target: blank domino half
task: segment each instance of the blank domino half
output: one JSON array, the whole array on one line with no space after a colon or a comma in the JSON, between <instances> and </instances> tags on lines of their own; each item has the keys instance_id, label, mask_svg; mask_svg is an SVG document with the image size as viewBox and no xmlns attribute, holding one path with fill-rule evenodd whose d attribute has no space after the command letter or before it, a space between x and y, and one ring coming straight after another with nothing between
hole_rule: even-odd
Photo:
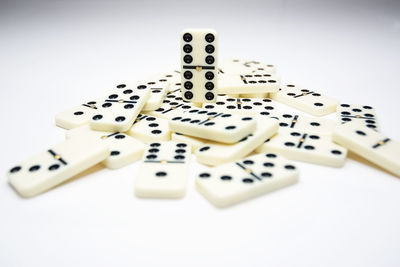
<instances>
[{"instance_id":1,"label":"blank domino half","mask_svg":"<svg viewBox=\"0 0 400 267\"><path fill-rule=\"evenodd\" d=\"M278 92L269 94L272 99L297 109L315 116L323 116L335 112L337 106L339 102L337 100L327 96L325 96L315 91L302 87L295 85L290 84L282 86L281 87Z\"/></svg>"},{"instance_id":2,"label":"blank domino half","mask_svg":"<svg viewBox=\"0 0 400 267\"><path fill-rule=\"evenodd\" d=\"M332 136L333 141L347 148L362 157L370 161L388 171L400 177L400 143L391 139L372 129L365 126L363 122L358 121L354 121L343 124L336 128Z\"/></svg>"},{"instance_id":3,"label":"blank domino half","mask_svg":"<svg viewBox=\"0 0 400 267\"><path fill-rule=\"evenodd\" d=\"M108 146L99 140L88 140L85 138L77 138L64 141L45 151L24 161L10 169L7 174L9 183L22 197L31 197L44 192L67 180L107 158L110 152Z\"/></svg>"},{"instance_id":4,"label":"blank domino half","mask_svg":"<svg viewBox=\"0 0 400 267\"><path fill-rule=\"evenodd\" d=\"M258 118L257 123L257 128L255 132L250 134L241 140L237 143L231 144L226 144L211 142L205 144L195 151L195 154L198 162L208 165L214 166L222 164L228 162L238 160L241 158L245 157L278 131L279 126L277 121L273 119L263 118Z\"/></svg>"},{"instance_id":5,"label":"blank domino half","mask_svg":"<svg viewBox=\"0 0 400 267\"><path fill-rule=\"evenodd\" d=\"M218 87L217 78L217 65L218 43L216 31L209 29L187 29L182 32L181 39L181 59L182 97L187 101L204 103L202 102L215 102L216 96L216 91Z\"/></svg>"},{"instance_id":6,"label":"blank domino half","mask_svg":"<svg viewBox=\"0 0 400 267\"><path fill-rule=\"evenodd\" d=\"M110 151L109 156L101 163L106 167L110 169L118 169L137 161L143 156L144 151L146 147L145 144L128 135L124 133L116 132L111 132L95 131L90 128L89 125L87 125L72 129L66 132L66 139L77 138L81 138L96 139L100 140L107 145Z\"/></svg>"},{"instance_id":7,"label":"blank domino half","mask_svg":"<svg viewBox=\"0 0 400 267\"><path fill-rule=\"evenodd\" d=\"M226 207L267 193L293 184L298 181L299 172L295 166L284 158L273 153L259 154L234 162L228 163L217 167L211 168L207 171L200 173L196 179L196 188L202 195L217 207Z\"/></svg>"},{"instance_id":8,"label":"blank domino half","mask_svg":"<svg viewBox=\"0 0 400 267\"><path fill-rule=\"evenodd\" d=\"M226 143L234 143L245 137L254 131L256 127L256 122L252 117L248 116L235 115L219 112L210 112L206 110L193 108L173 118L169 122L169 124L171 131L215 141Z\"/></svg>"},{"instance_id":9,"label":"blank domino half","mask_svg":"<svg viewBox=\"0 0 400 267\"><path fill-rule=\"evenodd\" d=\"M143 161L139 167L138 173L135 179L135 193L137 197L156 198L179 198L184 196L186 190L186 186L189 175L189 166L191 154L191 149L189 145L185 143L171 141L167 142L156 142L149 144L148 148L143 157Z\"/></svg>"},{"instance_id":10,"label":"blank domino half","mask_svg":"<svg viewBox=\"0 0 400 267\"><path fill-rule=\"evenodd\" d=\"M345 148L333 143L330 136L290 130L284 129L286 130L280 130L278 134L273 137L257 148L256 152L263 153L268 152L277 153L284 156L289 159L334 167L342 167L345 163L347 152Z\"/></svg>"}]
</instances>

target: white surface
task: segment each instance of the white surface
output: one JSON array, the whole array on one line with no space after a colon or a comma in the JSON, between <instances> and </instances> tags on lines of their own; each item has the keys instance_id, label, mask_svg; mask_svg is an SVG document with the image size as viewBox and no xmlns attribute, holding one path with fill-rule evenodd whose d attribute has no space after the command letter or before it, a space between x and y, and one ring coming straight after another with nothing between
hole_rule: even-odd
<instances>
[{"instance_id":1,"label":"white surface","mask_svg":"<svg viewBox=\"0 0 400 267\"><path fill-rule=\"evenodd\" d=\"M179 200L145 200L134 197L133 186L137 164L113 171L96 167L90 175L82 176L43 195L30 199L21 199L6 183L6 171L16 163L64 139L64 130L56 128L54 121L55 114L103 94L108 87L130 78L136 80L179 67L179 33L185 27L213 27L219 34L220 58L244 58L276 65L283 81L299 83L336 98L342 102L375 106L382 133L399 141L400 131L398 120L400 95L398 77L400 57L400 7L398 1L348 1L327 3L304 1L242 1L225 3L207 0L193 3L168 1L156 3L57 1L45 3L11 1L0 3L0 38L1 98L0 115L2 128L1 143L2 153L0 170L3 174L0 187L0 266L207 266L399 266L400 180L352 156L341 169L297 163L301 172L298 184L225 210L216 209L194 190L193 176L205 168L194 164L186 198Z\"/></svg>"}]
</instances>

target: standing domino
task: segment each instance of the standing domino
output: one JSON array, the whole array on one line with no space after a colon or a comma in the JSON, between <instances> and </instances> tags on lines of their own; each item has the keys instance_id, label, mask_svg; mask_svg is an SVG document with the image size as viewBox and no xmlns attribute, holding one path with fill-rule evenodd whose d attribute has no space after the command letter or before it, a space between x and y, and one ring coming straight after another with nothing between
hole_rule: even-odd
<instances>
[{"instance_id":1,"label":"standing domino","mask_svg":"<svg viewBox=\"0 0 400 267\"><path fill-rule=\"evenodd\" d=\"M129 86L125 84L121 84L116 86L116 87L103 102L99 104L98 108L92 117L90 125L93 130L115 132L124 132L128 130L144 106L149 97L150 91L146 85L141 84L133 86Z\"/></svg>"},{"instance_id":2,"label":"standing domino","mask_svg":"<svg viewBox=\"0 0 400 267\"><path fill-rule=\"evenodd\" d=\"M99 101L89 101L81 105L65 111L58 113L55 118L56 124L58 126L66 129L70 129L84 125L89 123L94 113L96 112Z\"/></svg>"},{"instance_id":3,"label":"standing domino","mask_svg":"<svg viewBox=\"0 0 400 267\"><path fill-rule=\"evenodd\" d=\"M91 130L89 126L87 125L81 127L75 128L66 132L66 139L78 138L82 138L95 139L100 140L107 145L110 151L109 156L101 163L106 167L110 169L118 169L137 161L141 158L143 154L145 149L145 145L141 142L124 133L114 132L115 133L109 132L95 131Z\"/></svg>"},{"instance_id":4,"label":"standing domino","mask_svg":"<svg viewBox=\"0 0 400 267\"><path fill-rule=\"evenodd\" d=\"M307 89L294 85L290 84L281 87L278 92L270 94L271 98L277 101L295 108L315 116L323 116L335 112L338 104L337 100L327 96L322 95L319 93L312 90Z\"/></svg>"},{"instance_id":5,"label":"standing domino","mask_svg":"<svg viewBox=\"0 0 400 267\"><path fill-rule=\"evenodd\" d=\"M332 138L335 142L347 148L362 157L372 162L386 170L400 177L400 143L389 138L379 133L372 129L367 127L361 121L353 121L341 125L335 129Z\"/></svg>"},{"instance_id":6,"label":"standing domino","mask_svg":"<svg viewBox=\"0 0 400 267\"><path fill-rule=\"evenodd\" d=\"M216 167L210 169L206 172L200 173L196 179L196 186L199 192L217 207L226 207L287 186L297 182L299 174L296 168L293 164L282 157L272 153L266 154L258 154L235 162L229 163Z\"/></svg>"},{"instance_id":7,"label":"standing domino","mask_svg":"<svg viewBox=\"0 0 400 267\"><path fill-rule=\"evenodd\" d=\"M213 166L222 164L228 162L238 160L245 157L254 150L266 140L276 133L279 127L277 120L259 117L257 120L257 128L255 132L242 139L238 143L232 144L211 143L209 142L205 144L197 150L195 152L196 157L198 162L209 165Z\"/></svg>"},{"instance_id":8,"label":"standing domino","mask_svg":"<svg viewBox=\"0 0 400 267\"><path fill-rule=\"evenodd\" d=\"M159 142L151 143L144 155L143 160L139 168L138 174L135 181L135 193L137 197L158 198L179 198L184 196L186 190L186 186L189 175L189 166L191 154L191 147L185 143L169 141L170 142Z\"/></svg>"},{"instance_id":9,"label":"standing domino","mask_svg":"<svg viewBox=\"0 0 400 267\"><path fill-rule=\"evenodd\" d=\"M335 167L342 167L345 162L347 153L346 149L332 142L330 136L315 134L311 134L306 132L294 131L284 129L286 130L281 131L275 136L268 140L262 145L255 150L258 152L268 152L277 153L284 156L289 159Z\"/></svg>"},{"instance_id":10,"label":"standing domino","mask_svg":"<svg viewBox=\"0 0 400 267\"><path fill-rule=\"evenodd\" d=\"M206 29L185 29L181 36L181 62L182 96L185 100L193 102L215 102L216 96L216 91L218 87L217 80L217 58L218 46L217 35L214 30Z\"/></svg>"},{"instance_id":11,"label":"standing domino","mask_svg":"<svg viewBox=\"0 0 400 267\"><path fill-rule=\"evenodd\" d=\"M364 106L358 105L340 104L337 108L337 112L339 123L345 123L350 121L357 120L362 121L366 127L368 127L372 129L378 130L378 125L377 125L375 109L373 107L365 105Z\"/></svg>"},{"instance_id":12,"label":"standing domino","mask_svg":"<svg viewBox=\"0 0 400 267\"><path fill-rule=\"evenodd\" d=\"M9 182L22 197L31 197L40 194L69 179L79 173L104 160L109 154L108 146L99 140L88 140L84 138L77 138L75 139L67 140L59 144L48 150L26 160L20 164L10 169L7 174Z\"/></svg>"},{"instance_id":13,"label":"standing domino","mask_svg":"<svg viewBox=\"0 0 400 267\"><path fill-rule=\"evenodd\" d=\"M238 141L253 132L256 127L256 122L249 116L234 115L220 112L212 112L202 109L192 109L185 112L180 115L173 118L169 121L169 124L171 131L220 142L225 143L233 143Z\"/></svg>"}]
</instances>

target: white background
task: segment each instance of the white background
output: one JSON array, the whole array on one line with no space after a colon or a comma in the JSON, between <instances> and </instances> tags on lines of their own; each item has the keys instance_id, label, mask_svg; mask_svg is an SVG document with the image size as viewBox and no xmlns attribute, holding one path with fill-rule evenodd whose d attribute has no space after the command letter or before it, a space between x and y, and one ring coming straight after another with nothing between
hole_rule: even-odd
<instances>
[{"instance_id":1,"label":"white background","mask_svg":"<svg viewBox=\"0 0 400 267\"><path fill-rule=\"evenodd\" d=\"M192 2L74 1L0 1L0 116L1 120L0 207L0 266L292 266L400 266L399 240L400 236L400 180L354 156L340 169L300 163L301 178L298 184L227 209L217 209L196 192L193 182L194 174L205 168L194 162L186 198L178 200L145 200L134 197L133 188L137 164L113 172L98 166L69 182L35 198L21 199L7 184L5 172L18 162L64 140L64 130L55 127L54 118L56 113L103 94L109 87L122 81L134 81L152 74L177 68L179 63L179 33L186 27L210 27L218 30L220 58L244 58L276 65L284 83L295 83L329 95L347 103L372 105L376 108L381 129L389 137L400 139L399 115L400 9L399 1L226 1L205 1Z\"/></svg>"}]
</instances>

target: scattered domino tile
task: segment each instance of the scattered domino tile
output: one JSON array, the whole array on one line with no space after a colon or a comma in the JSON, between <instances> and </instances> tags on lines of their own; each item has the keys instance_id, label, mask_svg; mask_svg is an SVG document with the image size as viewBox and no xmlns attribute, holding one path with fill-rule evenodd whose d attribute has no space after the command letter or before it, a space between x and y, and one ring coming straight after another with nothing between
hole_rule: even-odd
<instances>
[{"instance_id":1,"label":"scattered domino tile","mask_svg":"<svg viewBox=\"0 0 400 267\"><path fill-rule=\"evenodd\" d=\"M56 125L65 129L70 129L81 126L89 123L93 115L96 111L99 100L94 101L89 101L84 104L62 112L58 113L55 118Z\"/></svg>"},{"instance_id":2,"label":"scattered domino tile","mask_svg":"<svg viewBox=\"0 0 400 267\"><path fill-rule=\"evenodd\" d=\"M327 96L321 95L320 93L294 85L290 84L281 87L278 92L273 93L269 94L272 99L287 105L305 112L315 116L323 116L335 112L338 104L337 100Z\"/></svg>"},{"instance_id":3,"label":"scattered domino tile","mask_svg":"<svg viewBox=\"0 0 400 267\"><path fill-rule=\"evenodd\" d=\"M270 64L264 64L257 61L246 61L244 64L245 66L253 69L252 74L269 73L276 73L276 69L274 65Z\"/></svg>"},{"instance_id":4,"label":"scattered domino tile","mask_svg":"<svg viewBox=\"0 0 400 267\"><path fill-rule=\"evenodd\" d=\"M286 129L304 131L309 133L324 134L328 135L332 133L336 125L335 121L329 119L319 118L314 118L306 116L291 114L281 114L275 113L270 117L279 120L279 125L282 129Z\"/></svg>"},{"instance_id":5,"label":"scattered domino tile","mask_svg":"<svg viewBox=\"0 0 400 267\"><path fill-rule=\"evenodd\" d=\"M131 128L126 132L129 135L140 140L145 143L149 143L157 141L167 141L171 139L171 131L169 130L168 121L164 119L144 114L139 114Z\"/></svg>"},{"instance_id":6,"label":"scattered domino tile","mask_svg":"<svg viewBox=\"0 0 400 267\"><path fill-rule=\"evenodd\" d=\"M345 162L347 153L346 149L332 142L331 137L326 135L312 134L305 132L290 130L283 130L273 137L257 148L256 152L263 153L268 152L277 153L284 156L289 159L334 167L342 167Z\"/></svg>"},{"instance_id":7,"label":"scattered domino tile","mask_svg":"<svg viewBox=\"0 0 400 267\"><path fill-rule=\"evenodd\" d=\"M400 177L400 143L389 138L377 132L371 128L366 127L364 123L360 121L352 121L341 125L336 128L332 136L333 141L343 146L357 154L399 177Z\"/></svg>"},{"instance_id":8,"label":"scattered domino tile","mask_svg":"<svg viewBox=\"0 0 400 267\"><path fill-rule=\"evenodd\" d=\"M181 75L180 71L174 71L172 75L171 81L169 86L168 88L168 92L177 91L175 90L180 91L181 87Z\"/></svg>"},{"instance_id":9,"label":"scattered domino tile","mask_svg":"<svg viewBox=\"0 0 400 267\"><path fill-rule=\"evenodd\" d=\"M103 102L99 104L91 120L90 125L93 130L115 132L124 132L129 129L148 99L150 94L150 90L146 85L140 84L131 87L125 84L121 84L116 86L116 87Z\"/></svg>"},{"instance_id":10,"label":"scattered domino tile","mask_svg":"<svg viewBox=\"0 0 400 267\"><path fill-rule=\"evenodd\" d=\"M171 138L172 141L181 142L189 144L191 147L193 153L196 149L197 149L205 144L208 140L200 138L190 136L181 134L182 133L172 133Z\"/></svg>"},{"instance_id":11,"label":"scattered domino tile","mask_svg":"<svg viewBox=\"0 0 400 267\"><path fill-rule=\"evenodd\" d=\"M10 169L7 174L9 182L14 189L23 197L31 197L44 192L69 179L83 171L91 167L107 158L109 154L109 150L106 144L98 140L88 140L84 138L77 138L64 141L45 151L24 161L20 164Z\"/></svg>"},{"instance_id":12,"label":"scattered domino tile","mask_svg":"<svg viewBox=\"0 0 400 267\"><path fill-rule=\"evenodd\" d=\"M264 73L262 74L243 74L233 75L219 74L218 76L219 84L218 89L218 93L222 94L227 93L251 94L262 93L269 93L278 92L280 84L280 79L277 75L268 73Z\"/></svg>"},{"instance_id":13,"label":"scattered domino tile","mask_svg":"<svg viewBox=\"0 0 400 267\"><path fill-rule=\"evenodd\" d=\"M109 156L101 163L106 167L110 169L116 169L121 168L139 160L142 156L146 147L145 144L128 135L124 133L116 132L111 132L95 131L90 128L89 125L85 125L70 130L66 132L66 139L77 138L83 138L96 139L100 140L105 143L108 147L110 151Z\"/></svg>"},{"instance_id":14,"label":"scattered domino tile","mask_svg":"<svg viewBox=\"0 0 400 267\"><path fill-rule=\"evenodd\" d=\"M223 94L219 94L216 103L207 103L203 104L203 109L211 111L229 112L234 114L255 115L260 114L265 115L269 115L276 109L275 105L271 99L263 98L234 98Z\"/></svg>"},{"instance_id":15,"label":"scattered domino tile","mask_svg":"<svg viewBox=\"0 0 400 267\"><path fill-rule=\"evenodd\" d=\"M226 207L255 197L288 186L297 182L299 173L296 167L290 162L281 156L271 153L265 154L258 154L250 157L209 169L208 171L200 173L196 179L196 187L202 195L217 207Z\"/></svg>"},{"instance_id":16,"label":"scattered domino tile","mask_svg":"<svg viewBox=\"0 0 400 267\"><path fill-rule=\"evenodd\" d=\"M218 43L216 31L209 29L187 29L182 32L181 39L181 60L182 96L185 100L198 103L207 102L215 102L216 95L216 91L218 87L217 78L217 63Z\"/></svg>"},{"instance_id":17,"label":"scattered domino tile","mask_svg":"<svg viewBox=\"0 0 400 267\"><path fill-rule=\"evenodd\" d=\"M182 133L192 136L225 143L233 143L238 141L253 132L256 127L256 121L249 116L234 115L226 113L210 112L206 110L193 108L169 120L169 124L171 131Z\"/></svg>"},{"instance_id":18,"label":"scattered domino tile","mask_svg":"<svg viewBox=\"0 0 400 267\"><path fill-rule=\"evenodd\" d=\"M137 175L135 178L135 193L137 197L156 198L179 198L184 196L186 190L186 186L189 174L189 166L191 154L191 149L188 144L178 142L170 141L168 142L159 142L151 143L145 153Z\"/></svg>"},{"instance_id":19,"label":"scattered domino tile","mask_svg":"<svg viewBox=\"0 0 400 267\"><path fill-rule=\"evenodd\" d=\"M144 106L142 110L145 111L151 111L160 108L166 95L167 94L170 83L170 81L163 75L142 83L146 85L150 91L150 95Z\"/></svg>"},{"instance_id":20,"label":"scattered domino tile","mask_svg":"<svg viewBox=\"0 0 400 267\"><path fill-rule=\"evenodd\" d=\"M247 61L235 59L226 59L228 60L223 60L219 62L219 66L218 67L220 73L225 74L231 74L235 75L240 74L252 74L256 72L276 73L276 70L274 66L270 64L263 64L259 62L255 61Z\"/></svg>"},{"instance_id":21,"label":"scattered domino tile","mask_svg":"<svg viewBox=\"0 0 400 267\"><path fill-rule=\"evenodd\" d=\"M185 111L195 107L192 103L184 101L180 95L180 89L177 90L179 91L173 91L167 94L165 98L161 107L155 111L145 112L144 113L148 115L165 119L170 119L181 114Z\"/></svg>"},{"instance_id":22,"label":"scattered domino tile","mask_svg":"<svg viewBox=\"0 0 400 267\"><path fill-rule=\"evenodd\" d=\"M245 157L278 131L279 126L277 121L273 119L268 119L259 117L257 120L257 127L256 131L255 131L244 138L237 143L231 144L224 144L212 142L208 142L195 151L196 158L198 162L208 165L214 166L233 161L238 160L241 158Z\"/></svg>"},{"instance_id":23,"label":"scattered domino tile","mask_svg":"<svg viewBox=\"0 0 400 267\"><path fill-rule=\"evenodd\" d=\"M355 120L363 121L366 127L368 127L374 129L378 131L378 125L377 123L375 110L373 107L365 105L363 106L359 105L341 104L337 106L337 114L339 123L344 123Z\"/></svg>"}]
</instances>

